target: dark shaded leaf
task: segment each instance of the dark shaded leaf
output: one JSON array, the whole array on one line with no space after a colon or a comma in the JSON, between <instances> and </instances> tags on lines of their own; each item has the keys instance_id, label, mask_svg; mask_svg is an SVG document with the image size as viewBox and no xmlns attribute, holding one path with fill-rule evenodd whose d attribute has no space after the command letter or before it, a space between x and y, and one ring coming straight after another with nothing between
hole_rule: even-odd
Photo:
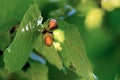
<instances>
[{"instance_id":1,"label":"dark shaded leaf","mask_svg":"<svg viewBox=\"0 0 120 80\"><path fill-rule=\"evenodd\" d=\"M34 1L32 0L14 0L16 1L8 0L3 0L5 1L0 0L0 22L1 20L0 25L0 32L5 32L9 30L11 26L12 28L15 24L19 24L19 23L23 17L24 15L24 14L29 7L32 2Z\"/></svg>"},{"instance_id":2,"label":"dark shaded leaf","mask_svg":"<svg viewBox=\"0 0 120 80\"><path fill-rule=\"evenodd\" d=\"M30 67L26 73L29 78L29 80L48 80L48 70L47 66L36 61L30 60L29 59Z\"/></svg>"},{"instance_id":3,"label":"dark shaded leaf","mask_svg":"<svg viewBox=\"0 0 120 80\"><path fill-rule=\"evenodd\" d=\"M66 72L67 70L67 74L66 74L62 71L60 71L55 67L51 65L48 64L49 72L49 79L52 80L57 80L55 79L60 80L81 80L81 78L77 76L74 72L67 69Z\"/></svg>"},{"instance_id":4,"label":"dark shaded leaf","mask_svg":"<svg viewBox=\"0 0 120 80\"><path fill-rule=\"evenodd\" d=\"M1 33L0 36L0 50L2 50L3 51L10 43L11 42L10 37L10 33L8 32L4 33Z\"/></svg>"}]
</instances>

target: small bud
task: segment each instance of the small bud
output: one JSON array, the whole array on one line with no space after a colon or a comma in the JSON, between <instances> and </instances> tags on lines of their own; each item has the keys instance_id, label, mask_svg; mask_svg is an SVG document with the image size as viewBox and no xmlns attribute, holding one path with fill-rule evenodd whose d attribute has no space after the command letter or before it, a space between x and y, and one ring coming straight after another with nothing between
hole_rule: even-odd
<instances>
[{"instance_id":1,"label":"small bud","mask_svg":"<svg viewBox=\"0 0 120 80\"><path fill-rule=\"evenodd\" d=\"M62 48L60 43L59 42L55 42L53 43L56 50L61 51L62 51Z\"/></svg>"},{"instance_id":2,"label":"small bud","mask_svg":"<svg viewBox=\"0 0 120 80\"><path fill-rule=\"evenodd\" d=\"M50 46L53 44L53 39L50 33L45 33L45 40L44 38L45 42L45 45Z\"/></svg>"},{"instance_id":3,"label":"small bud","mask_svg":"<svg viewBox=\"0 0 120 80\"><path fill-rule=\"evenodd\" d=\"M56 27L57 25L57 21L55 19L51 19L49 22L49 27L48 25L49 29L52 29Z\"/></svg>"}]
</instances>

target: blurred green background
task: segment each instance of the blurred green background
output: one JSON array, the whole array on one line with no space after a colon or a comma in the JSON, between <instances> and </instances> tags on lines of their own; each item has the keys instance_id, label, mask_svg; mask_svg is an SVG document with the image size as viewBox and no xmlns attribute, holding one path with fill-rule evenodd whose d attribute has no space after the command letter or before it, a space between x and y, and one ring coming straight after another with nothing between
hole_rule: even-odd
<instances>
[{"instance_id":1,"label":"blurred green background","mask_svg":"<svg viewBox=\"0 0 120 80\"><path fill-rule=\"evenodd\" d=\"M76 25L78 27L86 49L87 55L92 65L93 70L95 75L97 76L99 80L120 80L120 0L14 0L16 1L8 0L0 0L0 58L0 63L1 71L2 71L4 63L2 63L2 54L5 49L11 42L12 41L15 34L9 33L12 28L20 24L21 20L22 19L24 14L28 8L32 3L37 3L44 19L44 21L45 21L53 16L56 17L56 16L64 20L69 23ZM3 72L0 72L1 79L0 80L5 80L1 78L5 76L4 75ZM51 65L53 72L50 73L56 74L52 66ZM54 78L56 76L50 75L50 78ZM61 71L59 74L63 74ZM12 78L7 80L13 80ZM13 79L16 80L18 80L18 79ZM24 80L22 79L20 79L20 80Z\"/></svg>"}]
</instances>

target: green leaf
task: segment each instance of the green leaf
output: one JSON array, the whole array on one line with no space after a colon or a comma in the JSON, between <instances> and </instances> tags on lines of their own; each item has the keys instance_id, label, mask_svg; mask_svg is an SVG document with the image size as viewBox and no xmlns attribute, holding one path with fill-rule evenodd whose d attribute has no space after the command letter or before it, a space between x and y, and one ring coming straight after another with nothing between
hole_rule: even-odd
<instances>
[{"instance_id":1,"label":"green leaf","mask_svg":"<svg viewBox=\"0 0 120 80\"><path fill-rule=\"evenodd\" d=\"M35 50L41 55L50 63L54 65L59 69L62 69L63 68L62 61L59 55L58 54L58 53L55 49L54 45L53 45L49 47L44 44L42 39L40 35L37 41L36 40Z\"/></svg>"},{"instance_id":2,"label":"green leaf","mask_svg":"<svg viewBox=\"0 0 120 80\"><path fill-rule=\"evenodd\" d=\"M5 1L0 0L0 34L2 32L6 32L7 31L16 24L19 24L19 20L20 22L23 17L26 11L29 7L33 0L14 0L16 1L8 0L3 0Z\"/></svg>"},{"instance_id":3,"label":"green leaf","mask_svg":"<svg viewBox=\"0 0 120 80\"><path fill-rule=\"evenodd\" d=\"M9 70L10 72L18 70L22 68L26 62L29 56L31 51L32 51L33 47L34 44L39 34L37 34L37 30L36 32L37 26L35 25L39 25L37 23L40 19L40 22L42 18L38 7L35 3L34 5L31 5L30 7L24 16L24 17L20 25L20 28L19 28L15 38L14 39L11 45L5 50L4 55L5 68Z\"/></svg>"},{"instance_id":4,"label":"green leaf","mask_svg":"<svg viewBox=\"0 0 120 80\"><path fill-rule=\"evenodd\" d=\"M4 69L0 69L0 80L30 80L28 78L22 70L11 73L9 73L5 70Z\"/></svg>"},{"instance_id":5,"label":"green leaf","mask_svg":"<svg viewBox=\"0 0 120 80\"><path fill-rule=\"evenodd\" d=\"M2 50L3 51L10 43L11 42L10 37L10 33L8 32L4 33L0 33L0 50Z\"/></svg>"},{"instance_id":6,"label":"green leaf","mask_svg":"<svg viewBox=\"0 0 120 80\"><path fill-rule=\"evenodd\" d=\"M40 63L36 61L30 60L29 59L30 67L27 71L26 73L29 78L29 80L48 80L48 70L47 66Z\"/></svg>"},{"instance_id":7,"label":"green leaf","mask_svg":"<svg viewBox=\"0 0 120 80\"><path fill-rule=\"evenodd\" d=\"M81 80L81 77L77 76L74 72L67 69L66 72L67 70L67 74L66 74L62 71L59 70L55 67L49 64L48 63L49 73L49 80L57 80L55 79L60 80Z\"/></svg>"},{"instance_id":8,"label":"green leaf","mask_svg":"<svg viewBox=\"0 0 120 80\"><path fill-rule=\"evenodd\" d=\"M0 56L0 69L3 69L4 67L3 56Z\"/></svg>"},{"instance_id":9,"label":"green leaf","mask_svg":"<svg viewBox=\"0 0 120 80\"><path fill-rule=\"evenodd\" d=\"M61 20L57 19L58 23L58 28L64 31L65 39L64 43L60 44L62 45L62 49L64 50L60 51L60 55L61 55L65 66L69 69L73 70L75 72L80 76L83 78L81 79L90 80L95 80L94 76L92 75L94 75L92 71L91 65L87 57L85 50L84 45L81 39L80 34L76 26L75 26L71 24L69 24Z\"/></svg>"}]
</instances>

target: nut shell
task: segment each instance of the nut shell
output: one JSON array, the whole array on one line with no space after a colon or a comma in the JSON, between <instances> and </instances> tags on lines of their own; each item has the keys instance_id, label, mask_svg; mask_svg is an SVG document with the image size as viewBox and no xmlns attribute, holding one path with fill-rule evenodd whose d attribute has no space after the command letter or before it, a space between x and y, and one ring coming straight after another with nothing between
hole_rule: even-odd
<instances>
[{"instance_id":1,"label":"nut shell","mask_svg":"<svg viewBox=\"0 0 120 80\"><path fill-rule=\"evenodd\" d=\"M49 27L48 25L49 29L51 29L58 27L57 26L57 21L55 19L51 19L49 22Z\"/></svg>"},{"instance_id":2,"label":"nut shell","mask_svg":"<svg viewBox=\"0 0 120 80\"><path fill-rule=\"evenodd\" d=\"M44 41L46 46L51 46L53 43L53 39L50 33L46 33L45 36L45 37Z\"/></svg>"}]
</instances>

